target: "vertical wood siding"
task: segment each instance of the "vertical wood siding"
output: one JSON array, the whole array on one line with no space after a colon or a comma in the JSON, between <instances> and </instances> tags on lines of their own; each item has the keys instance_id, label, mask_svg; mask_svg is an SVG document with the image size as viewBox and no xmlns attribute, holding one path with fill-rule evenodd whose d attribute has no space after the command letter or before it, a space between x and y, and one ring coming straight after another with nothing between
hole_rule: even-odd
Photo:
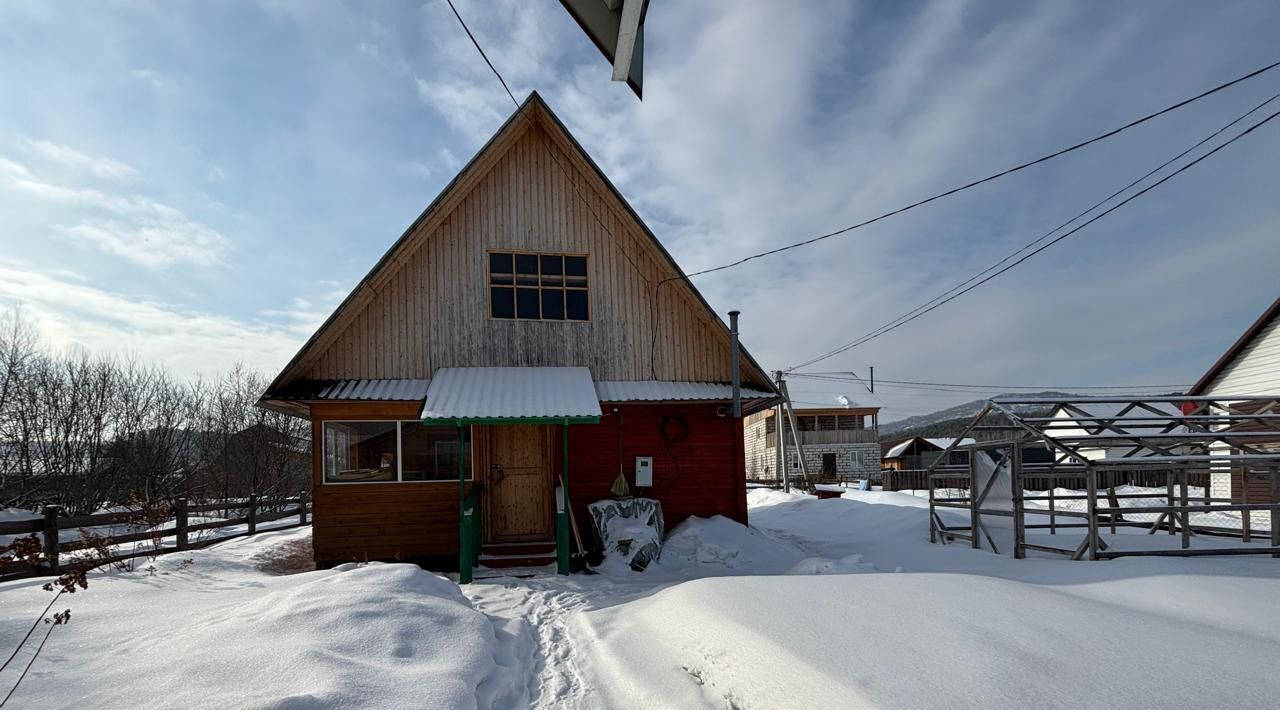
<instances>
[{"instance_id":1,"label":"vertical wood siding","mask_svg":"<svg viewBox=\"0 0 1280 710\"><path fill-rule=\"evenodd\" d=\"M724 330L683 282L670 282L663 286L657 304L652 300L656 282L675 274L656 247L583 160L538 123L532 123L488 161L473 185L440 218L428 219L371 282L370 294L351 303L352 312L343 316L310 348L290 378L429 378L437 368L455 366L587 366L596 379L646 380L729 381L729 342ZM486 248L588 254L590 321L584 322L490 320L489 316ZM765 385L750 370L743 366L745 384ZM554 164L547 150L552 150L564 170ZM656 327L657 343L649 357Z\"/></svg>"}]
</instances>

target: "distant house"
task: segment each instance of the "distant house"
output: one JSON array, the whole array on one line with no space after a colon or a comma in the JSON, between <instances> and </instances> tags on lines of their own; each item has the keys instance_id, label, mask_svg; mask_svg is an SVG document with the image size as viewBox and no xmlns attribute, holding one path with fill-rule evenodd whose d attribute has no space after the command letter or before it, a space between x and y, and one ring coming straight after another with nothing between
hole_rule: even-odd
<instances>
[{"instance_id":1,"label":"distant house","mask_svg":"<svg viewBox=\"0 0 1280 710\"><path fill-rule=\"evenodd\" d=\"M1280 298L1277 298L1211 366L1186 393L1191 396L1217 397L1230 401L1230 395L1280 395ZM1211 496L1229 498L1239 503L1246 497L1245 484L1238 472L1215 471L1210 477ZM1262 476L1249 479L1247 494L1250 503L1270 502L1269 481Z\"/></svg>"},{"instance_id":2,"label":"distant house","mask_svg":"<svg viewBox=\"0 0 1280 710\"><path fill-rule=\"evenodd\" d=\"M880 470L880 448L878 442L878 407L847 407L843 408L815 408L795 410L796 427L808 473L817 480L836 480L866 478ZM747 478L754 480L776 480L782 477L777 470L777 450L778 430L774 410L770 409L749 416L744 425ZM793 476L801 474L800 460L789 426L783 426L787 462Z\"/></svg>"},{"instance_id":3,"label":"distant house","mask_svg":"<svg viewBox=\"0 0 1280 710\"><path fill-rule=\"evenodd\" d=\"M1086 403L1089 417L1081 422L1079 415L1060 405L1053 410L1051 417L1057 420L1047 431L1054 437L1065 438L1082 437L1102 432L1102 423L1106 422L1135 435L1172 434L1186 431L1181 427L1171 427L1159 417L1178 416L1181 412L1175 404L1164 402L1143 402L1140 406L1132 403L1100 401L1092 402L1081 398L1080 403ZM1153 455L1153 450L1123 442L1083 444L1076 447L1085 460L1096 460L1124 458ZM1086 423L1096 424L1096 427L1086 427Z\"/></svg>"},{"instance_id":4,"label":"distant house","mask_svg":"<svg viewBox=\"0 0 1280 710\"><path fill-rule=\"evenodd\" d=\"M927 468L956 440L953 438L919 437L907 438L881 443L882 453L881 465L883 469L899 471L918 470ZM960 450L949 453L948 464L968 464L968 450ZM971 438L961 439L958 445L967 445L976 442Z\"/></svg>"},{"instance_id":5,"label":"distant house","mask_svg":"<svg viewBox=\"0 0 1280 710\"><path fill-rule=\"evenodd\" d=\"M478 527L483 564L556 560L566 572L574 523L589 541L588 503L607 497L620 474L636 493L660 500L669 527L690 516L722 516L747 521L741 420L731 414L731 333L654 236L539 96L533 93L397 241L269 386L259 405L308 419L312 426L315 558L322 564L368 559L419 559L432 566L472 568L462 531ZM773 403L776 391L761 367L743 349L738 370L745 414Z\"/></svg>"}]
</instances>

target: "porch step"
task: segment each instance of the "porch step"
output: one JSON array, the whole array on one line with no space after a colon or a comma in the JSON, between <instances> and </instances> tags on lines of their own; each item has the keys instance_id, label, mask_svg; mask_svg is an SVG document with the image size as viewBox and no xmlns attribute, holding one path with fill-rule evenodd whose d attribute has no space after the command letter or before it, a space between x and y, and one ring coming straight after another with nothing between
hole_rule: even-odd
<instances>
[{"instance_id":1,"label":"porch step","mask_svg":"<svg viewBox=\"0 0 1280 710\"><path fill-rule=\"evenodd\" d=\"M556 546L554 542L536 542L532 543L515 543L484 545L478 563L485 568L539 567L554 563L556 559Z\"/></svg>"},{"instance_id":2,"label":"porch step","mask_svg":"<svg viewBox=\"0 0 1280 710\"><path fill-rule=\"evenodd\" d=\"M540 556L549 554L554 556L557 544L553 541L541 541L539 542L515 543L502 543L484 544L481 548L482 555L507 556L521 555L526 556Z\"/></svg>"}]
</instances>

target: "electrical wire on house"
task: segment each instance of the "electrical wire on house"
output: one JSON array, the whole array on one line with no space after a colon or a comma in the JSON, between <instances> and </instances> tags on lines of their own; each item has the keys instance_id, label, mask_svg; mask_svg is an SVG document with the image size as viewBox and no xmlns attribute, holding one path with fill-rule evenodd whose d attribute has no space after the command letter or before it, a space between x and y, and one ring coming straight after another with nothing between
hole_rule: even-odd
<instances>
[{"instance_id":1,"label":"electrical wire on house","mask_svg":"<svg viewBox=\"0 0 1280 710\"><path fill-rule=\"evenodd\" d=\"M598 217L593 206L582 193L576 182L548 145L539 137L539 143L569 183L577 197L587 209L585 210L609 237L609 242L615 245L620 253L650 290L650 312L651 346L650 361L651 375L656 378L656 347L658 339L657 318L661 286L663 282L650 279L626 250L624 242L616 237L606 223ZM486 53L459 13L451 0L445 0L467 35L491 71L496 76L518 111L520 105L499 71L488 58ZM680 267L674 266L678 272ZM685 278L682 274L679 278Z\"/></svg>"},{"instance_id":2,"label":"electrical wire on house","mask_svg":"<svg viewBox=\"0 0 1280 710\"><path fill-rule=\"evenodd\" d=\"M1086 221L1050 240L992 272L987 269L986 276L943 298L937 299L926 307L920 307L880 328L828 352L789 368L788 372L817 363L861 345L896 329L977 288L1087 227L1181 174L1273 120L1280 112L1275 112L1181 167L1090 218ZM1072 221L1094 210L1095 206L1083 212Z\"/></svg>"},{"instance_id":3,"label":"electrical wire on house","mask_svg":"<svg viewBox=\"0 0 1280 710\"><path fill-rule=\"evenodd\" d=\"M538 135L538 142L567 181L580 201L589 209L585 210L610 238L610 242L618 246L619 251L626 261L630 263L640 279L648 285L653 286L654 281L648 278L627 252L622 242L618 240L608 226L598 216L590 203L582 193L576 182L551 148L542 137ZM461 16L451 0L447 0L448 5L471 41L489 68L497 78L518 112L520 104L500 73L491 61Z\"/></svg>"},{"instance_id":4,"label":"electrical wire on house","mask_svg":"<svg viewBox=\"0 0 1280 710\"><path fill-rule=\"evenodd\" d=\"M688 281L693 277L725 270L759 259L802 247L842 235L927 204L1054 159L1104 140L1265 73L1280 65L1277 61L1230 80L1081 142L879 215L870 219L821 235L748 256L723 265L653 281L647 278L624 249L623 254L643 280L652 287L651 304L654 316L651 320L651 369L656 370L655 355L658 336L655 320L662 286L671 281L681 280ZM1192 167L1273 119L1277 114L1273 114L1203 155L1069 231L994 272L977 281L912 315L820 356L790 368L788 372L825 360L893 330L980 286L1132 201ZM518 110L519 104L502 75L493 64L451 0L446 1L464 31ZM1143 177L1109 197L1103 203L1185 155L1276 98L1272 97L1235 121ZM579 199L591 207L572 179L545 143L544 148L569 181ZM615 242L619 242L592 209L586 210ZM1097 208L1097 204L1066 225Z\"/></svg>"}]
</instances>

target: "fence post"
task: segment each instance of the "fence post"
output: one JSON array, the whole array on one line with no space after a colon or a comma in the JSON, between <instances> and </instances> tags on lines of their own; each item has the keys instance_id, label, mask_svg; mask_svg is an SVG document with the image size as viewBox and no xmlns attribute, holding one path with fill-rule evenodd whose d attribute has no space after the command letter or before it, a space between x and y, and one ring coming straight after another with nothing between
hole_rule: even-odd
<instances>
[{"instance_id":1,"label":"fence post","mask_svg":"<svg viewBox=\"0 0 1280 710\"><path fill-rule=\"evenodd\" d=\"M180 497L175 500L174 506L175 520L175 542L177 550L185 550L188 546L188 500L184 497Z\"/></svg>"},{"instance_id":2,"label":"fence post","mask_svg":"<svg viewBox=\"0 0 1280 710\"><path fill-rule=\"evenodd\" d=\"M299 525L306 525L308 520L307 506L308 502L308 497L307 492L304 490L299 493Z\"/></svg>"},{"instance_id":3,"label":"fence post","mask_svg":"<svg viewBox=\"0 0 1280 710\"><path fill-rule=\"evenodd\" d=\"M1010 471L1014 534L1013 555L1015 559L1025 559L1025 513L1024 488L1022 474L1022 451L1018 443L1014 443L1009 449L1008 460Z\"/></svg>"},{"instance_id":4,"label":"fence post","mask_svg":"<svg viewBox=\"0 0 1280 710\"><path fill-rule=\"evenodd\" d=\"M1099 559L1098 554L1099 549L1097 499L1097 471L1092 465L1086 465L1087 522L1088 523L1087 544L1089 559L1095 561Z\"/></svg>"},{"instance_id":5,"label":"fence post","mask_svg":"<svg viewBox=\"0 0 1280 710\"><path fill-rule=\"evenodd\" d=\"M44 552L50 571L56 574L59 570L59 507L55 505L47 505L43 507L44 521L44 529L43 534Z\"/></svg>"},{"instance_id":6,"label":"fence post","mask_svg":"<svg viewBox=\"0 0 1280 710\"><path fill-rule=\"evenodd\" d=\"M1241 511L1242 531L1242 542L1247 543L1251 542L1252 511L1245 509ZM1247 465L1242 465L1240 478L1241 482L1240 490L1241 496L1241 504L1249 505L1248 484L1248 476Z\"/></svg>"},{"instance_id":7,"label":"fence post","mask_svg":"<svg viewBox=\"0 0 1280 710\"><path fill-rule=\"evenodd\" d=\"M1270 487L1270 499L1271 507L1269 513L1269 522L1272 548L1280 547L1280 509L1276 508L1280 501L1280 478L1276 478L1280 470L1273 468L1268 472ZM1272 558L1280 558L1280 552L1273 551Z\"/></svg>"},{"instance_id":8,"label":"fence post","mask_svg":"<svg viewBox=\"0 0 1280 710\"><path fill-rule=\"evenodd\" d=\"M247 509L247 532L251 535L256 533L257 503L257 494L252 494L248 496Z\"/></svg>"}]
</instances>

